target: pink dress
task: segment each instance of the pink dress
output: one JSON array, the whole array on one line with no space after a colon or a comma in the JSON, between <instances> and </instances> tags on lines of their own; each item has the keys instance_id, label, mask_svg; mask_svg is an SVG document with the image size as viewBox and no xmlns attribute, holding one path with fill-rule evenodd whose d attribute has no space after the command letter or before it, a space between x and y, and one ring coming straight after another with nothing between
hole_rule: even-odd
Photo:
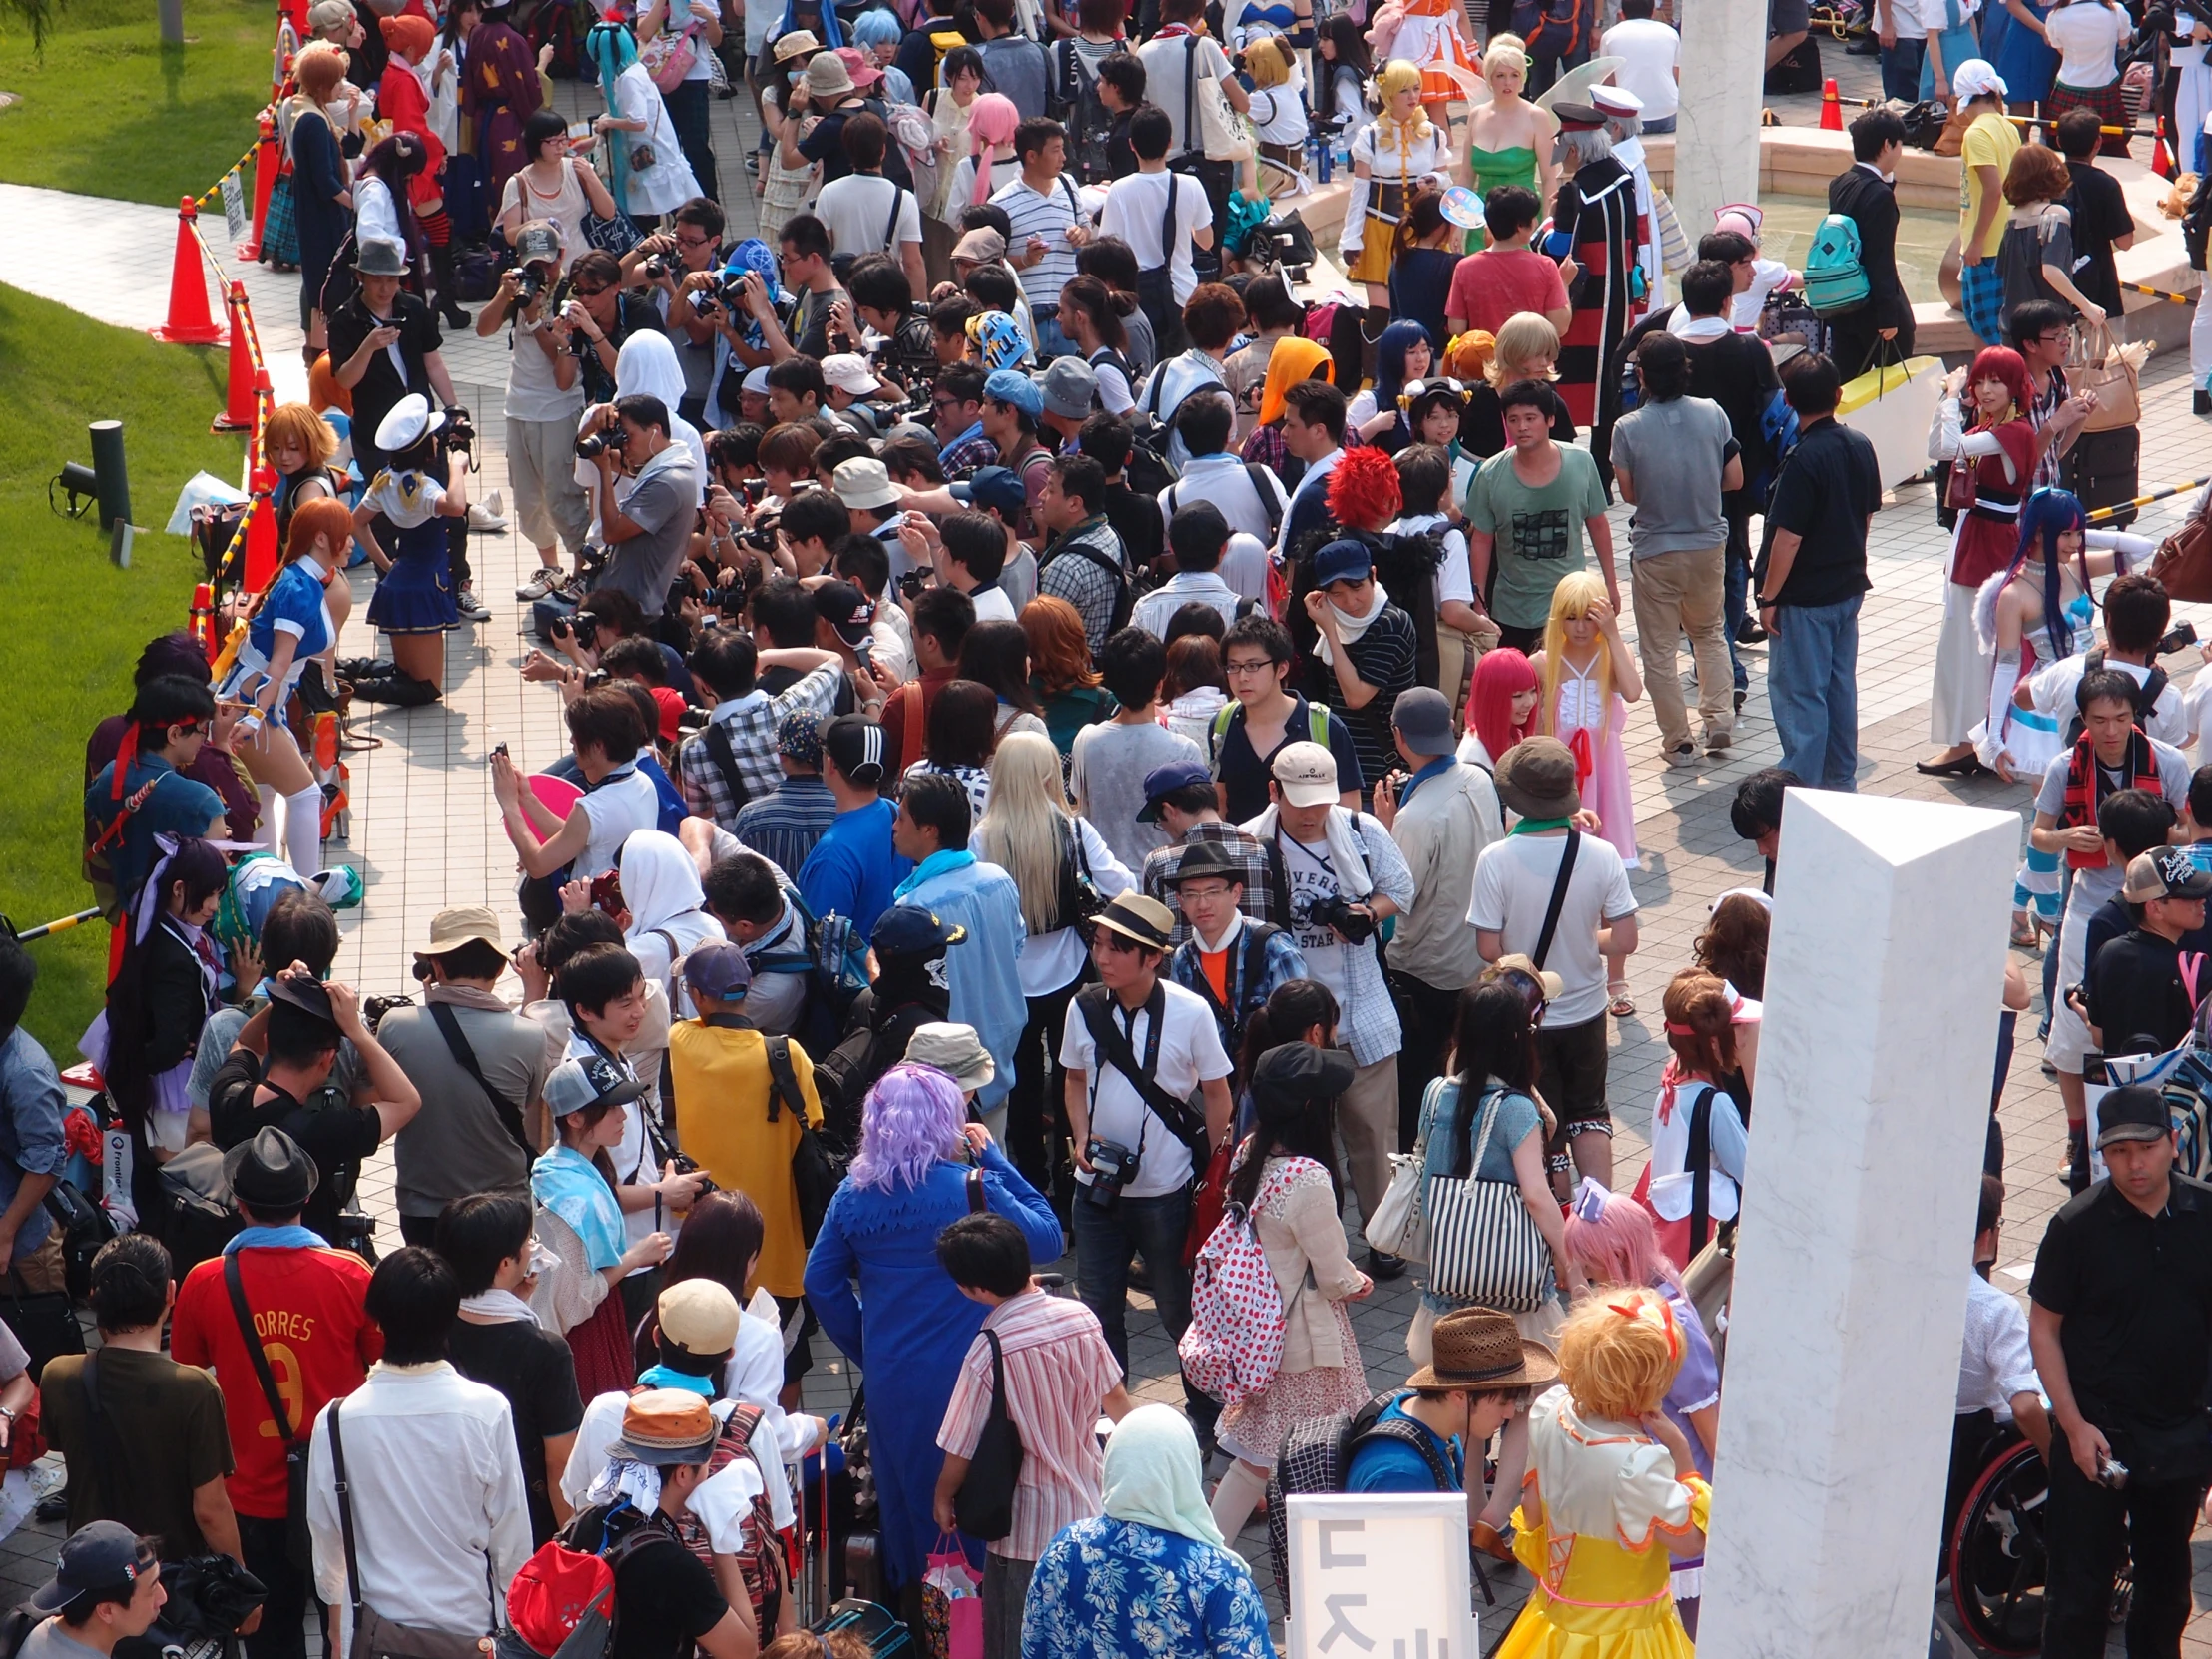
<instances>
[{"instance_id":1,"label":"pink dress","mask_svg":"<svg viewBox=\"0 0 2212 1659\"><path fill-rule=\"evenodd\" d=\"M1622 737L1627 719L1627 703L1615 692L1604 720L1599 718L1600 696L1596 656L1580 668L1562 655L1553 731L1575 754L1581 805L1599 815L1602 835L1618 849L1625 867L1640 868L1634 826L1632 794Z\"/></svg>"}]
</instances>

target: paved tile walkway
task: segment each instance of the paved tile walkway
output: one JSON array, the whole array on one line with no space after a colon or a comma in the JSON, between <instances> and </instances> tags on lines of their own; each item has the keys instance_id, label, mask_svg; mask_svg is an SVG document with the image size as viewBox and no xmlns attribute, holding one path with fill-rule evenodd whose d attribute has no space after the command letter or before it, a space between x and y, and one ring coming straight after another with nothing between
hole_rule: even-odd
<instances>
[{"instance_id":1,"label":"paved tile walkway","mask_svg":"<svg viewBox=\"0 0 2212 1659\"><path fill-rule=\"evenodd\" d=\"M446 701L425 711L372 711L358 726L383 746L352 757L352 839L327 851L361 867L368 902L348 916L339 972L367 992L412 990L404 968L436 908L507 891L513 860L491 804L485 758L502 739L529 765L544 765L565 749L555 695L521 682L526 608L510 596L535 559L517 535L472 539L477 585L494 618L448 637ZM1736 780L1780 758L1764 696L1764 650L1751 651L1752 692L1726 764L1678 773L1664 767L1647 713L1632 712L1629 751L1643 867L1631 879L1642 906L1642 946L1628 969L1641 1012L1615 1026L1610 1093L1621 1132L1614 1150L1624 1183L1639 1166L1664 1049L1657 1012L1664 983L1686 961L1712 895L1757 877L1758 860L1727 824ZM1861 644L1862 791L2018 809L2026 820L2026 790L1987 782L1953 786L1916 775L1912 763L1928 749L1925 711L1940 609L1943 547L1928 485L1900 488L1873 524L1873 576ZM0 278L124 326L159 321L177 227L174 212L0 185L0 215L14 234L0 242ZM2054 1174L2064 1127L2054 1088L2038 1074L2038 1045L2020 1043L2003 1107L2012 1188L2000 1285L2020 1288L2045 1218L2064 1196ZM2154 359L2145 377L2142 476L2146 484L2205 470L2205 425L2190 415L2185 361L2175 352ZM505 341L449 338L444 352L462 400L477 412L486 443L472 494L506 483L500 440ZM252 295L279 396L300 390L295 280L225 261ZM1354 1319L1371 1382L1381 1388L1406 1374L1403 1338L1417 1291L1404 1280L1356 1307ZM1171 1345L1148 1311L1132 1322L1133 1390L1149 1399L1180 1400ZM28 1526L0 1545L0 1596L18 1596L46 1575L57 1529ZM808 1389L808 1408L828 1412L848 1405L855 1375L826 1346ZM715 136L726 179L757 128L739 100L714 105ZM1525 1574L1493 1573L1500 1607L1484 1621L1487 1648L1526 1593ZM1828 66L1850 96L1875 91L1873 62L1829 50ZM84 258L61 271L42 258L65 231L111 279L83 281ZM364 1194L393 1240L388 1157L369 1170ZM573 117L597 112L596 93L556 82L555 103ZM1769 100L1783 120L1811 124L1818 98ZM2178 521L2181 502L2150 508L2140 529L2159 535ZM2212 1655L2212 1621L2197 1619L2185 1643L2191 1656ZM2212 1537L2199 1537L2200 1599L2212 1597ZM1265 1529L1255 1524L1238 1542L1265 1570ZM752 230L752 202L740 192L733 206L733 237ZM369 651L374 640L357 619L345 652ZM370 588L355 572L356 619ZM1616 540L1625 548L1625 509L1615 509ZM2212 609L2194 619L2212 636Z\"/></svg>"}]
</instances>

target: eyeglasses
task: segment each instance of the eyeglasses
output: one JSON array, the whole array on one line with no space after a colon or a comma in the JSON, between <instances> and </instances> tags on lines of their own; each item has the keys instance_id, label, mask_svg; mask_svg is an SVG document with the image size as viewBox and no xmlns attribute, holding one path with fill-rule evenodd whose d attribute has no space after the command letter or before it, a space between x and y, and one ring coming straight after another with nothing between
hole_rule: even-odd
<instances>
[{"instance_id":1,"label":"eyeglasses","mask_svg":"<svg viewBox=\"0 0 2212 1659\"><path fill-rule=\"evenodd\" d=\"M1272 658L1231 660L1224 663L1224 673L1229 676L1252 675L1271 671L1277 666Z\"/></svg>"},{"instance_id":2,"label":"eyeglasses","mask_svg":"<svg viewBox=\"0 0 2212 1659\"><path fill-rule=\"evenodd\" d=\"M1192 898L1212 898L1225 896L1232 890L1226 882L1210 881L1192 881L1181 884L1177 889L1180 897L1185 900Z\"/></svg>"},{"instance_id":3,"label":"eyeglasses","mask_svg":"<svg viewBox=\"0 0 2212 1659\"><path fill-rule=\"evenodd\" d=\"M696 249L712 247L715 240L709 237L688 237L678 232L676 240L681 247Z\"/></svg>"},{"instance_id":4,"label":"eyeglasses","mask_svg":"<svg viewBox=\"0 0 2212 1659\"><path fill-rule=\"evenodd\" d=\"M932 406L938 413L958 408L961 400L949 397L934 397L932 401Z\"/></svg>"}]
</instances>

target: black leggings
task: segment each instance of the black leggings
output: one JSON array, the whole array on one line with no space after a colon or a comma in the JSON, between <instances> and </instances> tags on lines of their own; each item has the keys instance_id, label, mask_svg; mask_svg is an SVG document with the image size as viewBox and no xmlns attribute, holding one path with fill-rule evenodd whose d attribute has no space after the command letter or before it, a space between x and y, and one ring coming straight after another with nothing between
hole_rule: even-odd
<instances>
[{"instance_id":1,"label":"black leggings","mask_svg":"<svg viewBox=\"0 0 2212 1659\"><path fill-rule=\"evenodd\" d=\"M1027 999L1028 1018L1014 1051L1015 1079L1007 1098L1006 1147L1008 1158L1037 1191L1053 1196L1056 1182L1062 1207L1072 1199L1072 1173L1063 1146L1067 1133L1064 1109L1065 1071L1057 1059L1071 998L1088 976L1088 972L1055 991Z\"/></svg>"}]
</instances>

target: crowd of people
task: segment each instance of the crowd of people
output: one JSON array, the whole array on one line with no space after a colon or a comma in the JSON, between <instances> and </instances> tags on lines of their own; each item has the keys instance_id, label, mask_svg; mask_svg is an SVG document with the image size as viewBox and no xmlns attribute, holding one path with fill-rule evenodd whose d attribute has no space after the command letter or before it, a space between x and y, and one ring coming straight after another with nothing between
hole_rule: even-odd
<instances>
[{"instance_id":1,"label":"crowd of people","mask_svg":"<svg viewBox=\"0 0 2212 1659\"><path fill-rule=\"evenodd\" d=\"M35 964L0 939L0 1259L26 1292L84 1279L101 1344L0 1343L2 1440L32 1395L69 1467L68 1525L38 1659L145 1637L181 1564L226 1556L258 1581L250 1659L345 1649L438 1659L527 1616L545 1548L606 1554L618 1659L855 1659L849 1637L800 1628L804 1471L865 1455L879 1599L940 1640L946 1582L973 1585L987 1659L1270 1654L1263 1599L1233 1540L1341 1442L1337 1490L1466 1492L1472 1548L1535 1581L1511 1654L1688 1651L1720 1424L1722 1329L1684 1277L1736 1223L1746 1184L1774 867L1787 790L1858 785L1858 624L1885 478L1839 410L1848 380L1912 350L1913 306L1895 268L1897 113L1862 115L1830 207L1857 225L1862 297L1778 352L1761 332L1796 285L1741 205L1668 267L1639 134L1673 127L1680 41L1637 0L1603 36L1629 69L1547 110L1530 99L1591 50L1552 26L1473 42L1462 8L1393 0L1371 17L1245 0L882 8L610 5L564 28L468 0L426 17L315 0L281 108L311 395L270 418L281 567L213 668L190 636L158 638L86 754L86 868L117 937L105 1009L83 1040L114 1118L96 1178L48 1057L21 1027ZM2212 1194L2182 1177L2156 1096L2088 1093L2105 1057L2190 1042L2212 865L2212 768L2190 771L2202 700L2166 681L2168 607L2137 536L2088 528L2077 453L2098 400L2065 380L2074 330L2119 309L2099 192L2091 0L2037 22L2077 103L2050 148L2017 140L1998 68L1933 25L1916 60L1964 114L1965 312L1984 347L1950 382L1929 441L1956 518L1926 773L2038 779L2012 942L2039 950L2074 1192L2038 1256L2030 1312L1975 1279L1959 1400L1958 1478L2012 1425L2051 1453L2047 1653L2095 1653L2125 1532L2142 1653L2172 1652L2188 1609L2187 1526L2211 1470L2204 1274L2169 1266ZM568 754L489 757L515 886L407 923L412 998L333 980L351 872L324 865L314 713L442 697L445 633L489 614L472 591L469 419L439 353L451 328L510 342L503 439L514 520L535 551L523 677L560 702ZM1732 821L1768 878L1722 895L1658 1001L1668 1059L1639 1173L1614 1167L1613 1024L1637 1016L1631 719L1646 700L1669 769L1730 756L1760 643L1783 761L1737 786ZM1304 298L1269 217L1341 149L1351 175L1337 301ZM1351 1308L1412 1270L1403 1376L1371 1376ZM1181 1409L1131 1397L1132 1291L1180 1347ZM80 1263L42 1201L84 1175L120 1234ZM865 1379L864 1431L805 1411L804 1380L834 1353ZM1275 1284L1238 1304L1198 1264L1244 1240ZM376 1240L360 1172L389 1143L400 1240ZM606 110L579 132L546 105L548 74L595 80ZM757 101L761 148L715 155L715 97ZM1993 1261L2004 1170L1994 1100L1976 1265ZM340 654L359 561L388 651ZM1226 1387L1213 1357L1259 1328L1281 1357ZM1996 1095L2026 982L2013 971Z\"/></svg>"}]
</instances>

